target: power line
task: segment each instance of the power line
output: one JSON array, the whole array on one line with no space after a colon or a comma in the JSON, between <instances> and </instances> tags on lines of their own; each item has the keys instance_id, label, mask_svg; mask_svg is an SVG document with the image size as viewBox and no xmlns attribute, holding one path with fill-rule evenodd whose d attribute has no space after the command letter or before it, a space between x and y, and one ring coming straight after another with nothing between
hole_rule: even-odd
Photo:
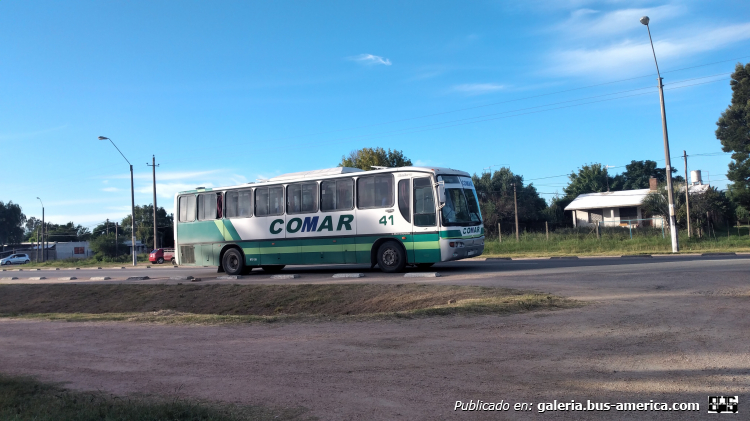
<instances>
[{"instance_id":1,"label":"power line","mask_svg":"<svg viewBox=\"0 0 750 421\"><path fill-rule=\"evenodd\" d=\"M336 133L344 131L361 129L409 121L454 113L519 101L570 92L602 86L654 76L656 74L651 74L623 79L580 87L525 97L509 100L496 102L480 105L424 115L378 123L371 124L316 133L283 138L271 139L267 142L277 142L306 137L317 136L327 134ZM743 56L741 57L688 67L671 70L662 73L670 73L713 65L746 58L750 56Z\"/></svg>"}]
</instances>

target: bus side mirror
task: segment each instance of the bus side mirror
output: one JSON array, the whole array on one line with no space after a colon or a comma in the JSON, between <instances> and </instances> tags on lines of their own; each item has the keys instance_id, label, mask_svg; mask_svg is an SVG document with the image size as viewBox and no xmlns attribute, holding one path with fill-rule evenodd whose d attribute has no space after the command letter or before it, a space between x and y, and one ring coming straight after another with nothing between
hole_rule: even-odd
<instances>
[{"instance_id":1,"label":"bus side mirror","mask_svg":"<svg viewBox=\"0 0 750 421\"><path fill-rule=\"evenodd\" d=\"M445 188L445 182L440 180L437 184L438 190L438 200L439 204L443 205L446 201Z\"/></svg>"}]
</instances>

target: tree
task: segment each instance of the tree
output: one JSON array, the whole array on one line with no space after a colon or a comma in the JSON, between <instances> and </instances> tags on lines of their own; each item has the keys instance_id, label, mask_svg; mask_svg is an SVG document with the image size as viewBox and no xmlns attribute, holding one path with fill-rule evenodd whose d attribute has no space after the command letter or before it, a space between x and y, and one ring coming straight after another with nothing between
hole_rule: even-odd
<instances>
[{"instance_id":1,"label":"tree","mask_svg":"<svg viewBox=\"0 0 750 421\"><path fill-rule=\"evenodd\" d=\"M544 220L543 212L547 206L545 200L540 197L535 187L531 184L524 186L522 176L513 174L509 168L504 167L492 173L484 173L480 176L473 174L472 179L480 199L480 207L484 221L485 229L496 234L498 221L504 226L509 227L515 224L515 211L514 206L513 183L515 183L518 206L519 222L529 223Z\"/></svg>"},{"instance_id":2,"label":"tree","mask_svg":"<svg viewBox=\"0 0 750 421\"><path fill-rule=\"evenodd\" d=\"M412 161L405 157L402 151L392 150L388 149L388 151L380 147L373 148L364 148L352 151L348 157L344 156L338 166L343 167L348 167L359 168L368 171L373 169L372 166L394 167L413 166Z\"/></svg>"},{"instance_id":3,"label":"tree","mask_svg":"<svg viewBox=\"0 0 750 421\"><path fill-rule=\"evenodd\" d=\"M612 190L629 190L649 188L649 180L651 177L656 178L658 183L666 183L666 168L657 168L657 162L649 160L639 161L633 160L631 163L626 165L626 171L615 176L612 185ZM684 178L680 176L673 176L673 183L684 183ZM678 171L674 168L672 168L672 174Z\"/></svg>"},{"instance_id":4,"label":"tree","mask_svg":"<svg viewBox=\"0 0 750 421\"><path fill-rule=\"evenodd\" d=\"M0 242L2 242L4 250L5 244L15 243L19 243L23 240L24 228L24 223L27 217L23 214L20 206L10 201L6 204L0 201Z\"/></svg>"},{"instance_id":5,"label":"tree","mask_svg":"<svg viewBox=\"0 0 750 421\"><path fill-rule=\"evenodd\" d=\"M136 224L136 239L141 241L145 245L149 247L153 246L153 204L141 206L135 206ZM168 247L173 245L173 216L167 213L163 207L157 207L157 230L159 238L159 244L163 247ZM120 236L124 237L124 240L129 241L131 237L131 214L122 219L119 227L120 231ZM110 224L110 233L113 232L114 227Z\"/></svg>"},{"instance_id":6,"label":"tree","mask_svg":"<svg viewBox=\"0 0 750 421\"><path fill-rule=\"evenodd\" d=\"M580 168L577 173L574 172L569 175L570 183L563 189L567 197L573 199L582 194L607 191L607 186L612 186L614 179L608 175L607 169L602 164L594 163L589 165L585 165Z\"/></svg>"},{"instance_id":7,"label":"tree","mask_svg":"<svg viewBox=\"0 0 750 421\"><path fill-rule=\"evenodd\" d=\"M730 85L733 91L730 105L721 115L717 123L716 138L721 141L723 152L732 152L732 161L729 165L727 177L732 183L729 187L733 198L746 209L750 209L750 62L744 66L738 63L731 77Z\"/></svg>"},{"instance_id":8,"label":"tree","mask_svg":"<svg viewBox=\"0 0 750 421\"><path fill-rule=\"evenodd\" d=\"M667 225L670 220L669 215L668 196L666 184L659 184L656 190L648 192L641 205L645 218L656 216L661 216ZM681 195L679 191L679 187L673 184L673 195L676 212L676 220L678 224L685 223L684 191ZM693 199L691 194L691 215L693 212Z\"/></svg>"},{"instance_id":9,"label":"tree","mask_svg":"<svg viewBox=\"0 0 750 421\"><path fill-rule=\"evenodd\" d=\"M100 235L94 238L90 243L90 249L96 253L98 257L106 256L109 257L115 257L118 251L121 254L127 251L127 247L123 243L123 237L116 238L114 233L109 233L111 234Z\"/></svg>"}]
</instances>

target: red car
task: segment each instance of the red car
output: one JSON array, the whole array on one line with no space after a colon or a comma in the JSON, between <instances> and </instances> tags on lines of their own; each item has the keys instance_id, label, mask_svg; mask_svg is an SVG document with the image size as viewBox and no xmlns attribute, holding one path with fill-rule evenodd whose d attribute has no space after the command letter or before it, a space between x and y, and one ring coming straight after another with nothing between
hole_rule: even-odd
<instances>
[{"instance_id":1,"label":"red car","mask_svg":"<svg viewBox=\"0 0 750 421\"><path fill-rule=\"evenodd\" d=\"M174 249L166 248L167 249L161 248L151 251L149 258L149 262L161 264L166 261L170 261L171 263L175 263L174 253Z\"/></svg>"}]
</instances>

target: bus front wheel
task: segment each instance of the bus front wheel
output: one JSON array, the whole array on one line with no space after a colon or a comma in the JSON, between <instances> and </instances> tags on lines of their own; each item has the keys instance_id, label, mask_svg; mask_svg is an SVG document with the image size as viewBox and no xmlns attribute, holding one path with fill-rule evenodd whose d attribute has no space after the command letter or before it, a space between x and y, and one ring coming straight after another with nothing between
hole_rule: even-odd
<instances>
[{"instance_id":1,"label":"bus front wheel","mask_svg":"<svg viewBox=\"0 0 750 421\"><path fill-rule=\"evenodd\" d=\"M377 259L378 265L383 272L390 273L403 272L406 265L406 257L402 248L394 241L388 241L380 246L377 253Z\"/></svg>"},{"instance_id":2,"label":"bus front wheel","mask_svg":"<svg viewBox=\"0 0 750 421\"><path fill-rule=\"evenodd\" d=\"M226 274L229 275L241 275L244 269L244 260L241 252L235 248L231 248L225 252L222 261L222 265Z\"/></svg>"}]
</instances>

